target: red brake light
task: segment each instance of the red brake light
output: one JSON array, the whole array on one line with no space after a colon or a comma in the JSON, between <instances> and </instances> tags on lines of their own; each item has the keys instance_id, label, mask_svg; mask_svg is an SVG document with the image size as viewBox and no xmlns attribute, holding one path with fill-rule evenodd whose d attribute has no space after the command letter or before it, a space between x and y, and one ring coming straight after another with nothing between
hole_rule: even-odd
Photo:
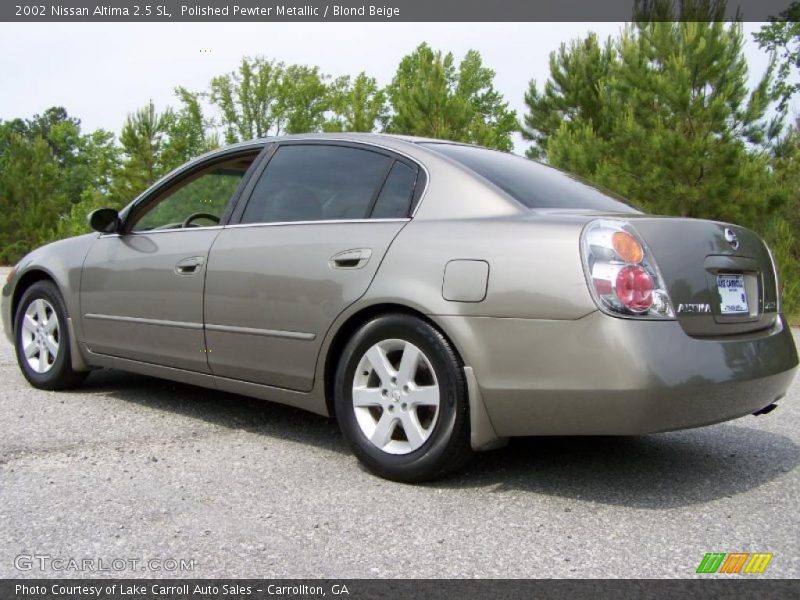
<instances>
[{"instance_id":1,"label":"red brake light","mask_svg":"<svg viewBox=\"0 0 800 600\"><path fill-rule=\"evenodd\" d=\"M615 293L620 302L630 310L637 313L646 312L653 304L653 298L654 284L652 279L648 272L640 266L636 265L629 265L621 268L616 277L615 286Z\"/></svg>"}]
</instances>

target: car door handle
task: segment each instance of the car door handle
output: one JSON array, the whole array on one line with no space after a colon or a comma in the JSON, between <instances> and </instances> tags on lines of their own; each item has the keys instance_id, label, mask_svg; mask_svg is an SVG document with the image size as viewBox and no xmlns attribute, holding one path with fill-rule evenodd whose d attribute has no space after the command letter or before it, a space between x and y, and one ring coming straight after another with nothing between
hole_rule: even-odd
<instances>
[{"instance_id":1,"label":"car door handle","mask_svg":"<svg viewBox=\"0 0 800 600\"><path fill-rule=\"evenodd\" d=\"M330 267L334 269L359 269L365 266L368 262L372 254L372 250L367 248L353 249L344 251L337 254L332 257L329 262Z\"/></svg>"},{"instance_id":2,"label":"car door handle","mask_svg":"<svg viewBox=\"0 0 800 600\"><path fill-rule=\"evenodd\" d=\"M199 272L204 264L205 258L201 256L197 256L193 257L190 257L183 259L176 264L174 270L177 275L192 275Z\"/></svg>"}]
</instances>

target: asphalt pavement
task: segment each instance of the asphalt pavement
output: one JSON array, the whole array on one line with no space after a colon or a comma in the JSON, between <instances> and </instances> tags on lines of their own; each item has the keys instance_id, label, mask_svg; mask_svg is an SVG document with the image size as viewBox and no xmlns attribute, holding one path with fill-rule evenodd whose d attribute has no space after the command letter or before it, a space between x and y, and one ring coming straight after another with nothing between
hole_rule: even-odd
<instances>
[{"instance_id":1,"label":"asphalt pavement","mask_svg":"<svg viewBox=\"0 0 800 600\"><path fill-rule=\"evenodd\" d=\"M48 393L30 388L19 372L11 345L0 340L0 577L115 576L154 577L329 577L333 578L408 577L690 577L706 552L767 552L775 555L762 577L800 577L800 532L797 524L800 486L800 382L771 414L689 431L629 438L559 438L515 440L509 447L478 456L464 472L441 482L415 486L386 482L365 472L350 454L335 424L324 418L279 405L117 371L94 372L81 390ZM75 570L67 559L88 560L88 571Z\"/></svg>"}]
</instances>

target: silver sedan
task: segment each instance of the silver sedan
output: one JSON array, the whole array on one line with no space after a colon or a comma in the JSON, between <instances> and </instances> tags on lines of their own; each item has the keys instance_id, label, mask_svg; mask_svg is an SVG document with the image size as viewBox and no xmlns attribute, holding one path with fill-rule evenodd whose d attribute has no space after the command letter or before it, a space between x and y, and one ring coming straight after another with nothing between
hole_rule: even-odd
<instances>
[{"instance_id":1,"label":"silver sedan","mask_svg":"<svg viewBox=\"0 0 800 600\"><path fill-rule=\"evenodd\" d=\"M89 217L94 233L57 242L31 252L14 268L2 292L2 319L24 375L36 388L61 389L80 384L92 368L117 368L284 403L336 418L355 455L373 472L396 481L419 481L442 476L463 464L473 452L497 447L513 436L649 433L697 426L771 411L786 392L799 359L781 310L776 273L769 249L755 233L733 224L645 215L625 201L561 171L511 155L458 143L364 134L333 134L271 138L235 145L198 158L160 180L122 210L100 209Z\"/></svg>"}]
</instances>

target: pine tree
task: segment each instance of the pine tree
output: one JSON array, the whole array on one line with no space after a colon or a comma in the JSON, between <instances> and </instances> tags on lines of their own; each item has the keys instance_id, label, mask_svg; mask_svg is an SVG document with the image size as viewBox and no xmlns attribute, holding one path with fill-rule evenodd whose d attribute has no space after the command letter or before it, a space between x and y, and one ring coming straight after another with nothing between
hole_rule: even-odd
<instances>
[{"instance_id":1,"label":"pine tree","mask_svg":"<svg viewBox=\"0 0 800 600\"><path fill-rule=\"evenodd\" d=\"M70 207L70 200L64 188L64 176L48 142L41 135L25 136L4 123L0 128L0 138L3 142L4 150L0 155L0 264L13 264L30 250L52 238L52 233L57 226L59 215Z\"/></svg>"},{"instance_id":2,"label":"pine tree","mask_svg":"<svg viewBox=\"0 0 800 600\"><path fill-rule=\"evenodd\" d=\"M178 167L189 160L213 149L219 146L218 136L209 132L210 123L205 118L199 95L179 86L174 92L181 103L181 107L177 109L169 108L164 112L162 124L166 135L162 154L160 158L164 170L168 171Z\"/></svg>"},{"instance_id":3,"label":"pine tree","mask_svg":"<svg viewBox=\"0 0 800 600\"><path fill-rule=\"evenodd\" d=\"M800 233L800 166L800 121L796 121L787 133L773 149L771 160L771 167L776 186L787 193L787 201L779 209L766 215L766 225L763 230L766 239L769 244L779 271L784 312L796 319L795 324L800 323Z\"/></svg>"},{"instance_id":4,"label":"pine tree","mask_svg":"<svg viewBox=\"0 0 800 600\"><path fill-rule=\"evenodd\" d=\"M546 159L548 139L557 133L562 123L566 121L584 124L594 132L603 125L601 119L604 115L602 110L601 87L609 75L609 71L617 61L617 55L610 39L602 47L596 34L590 32L585 40L574 40L568 44L562 43L558 51L551 53L549 61L550 77L545 83L543 91L539 92L536 80L532 80L525 95L525 102L530 111L524 116L523 138L533 142L526 154L531 158Z\"/></svg>"},{"instance_id":5,"label":"pine tree","mask_svg":"<svg viewBox=\"0 0 800 600\"><path fill-rule=\"evenodd\" d=\"M128 115L122 129L120 136L123 158L121 166L114 178L114 187L111 194L113 203L119 206L127 203L161 177L166 172L162 160L162 155L166 139L167 120L164 115L158 113L152 100L147 105Z\"/></svg>"},{"instance_id":6,"label":"pine tree","mask_svg":"<svg viewBox=\"0 0 800 600\"><path fill-rule=\"evenodd\" d=\"M737 221L756 226L761 215L783 201L785 195L771 185L767 154L757 149L777 134L779 124L768 122L770 73L766 74L753 91L748 91L741 24L709 20L688 22L665 21L641 21L627 26L619 38L606 45L607 60L592 37L563 49L551 63L551 82L543 94L529 94L527 124L542 124L528 135L538 143L532 153L546 149L550 163L585 176L625 196L652 212ZM592 84L589 94L576 79L588 70ZM684 10L696 16L700 4L685 3ZM720 6L710 6L712 17Z\"/></svg>"},{"instance_id":7,"label":"pine tree","mask_svg":"<svg viewBox=\"0 0 800 600\"><path fill-rule=\"evenodd\" d=\"M388 91L392 112L387 128L389 132L477 143L509 151L513 146L511 135L517 128L516 115L493 86L495 72L483 66L480 54L471 49L457 68L452 53L443 54L423 43L411 54L402 59Z\"/></svg>"},{"instance_id":8,"label":"pine tree","mask_svg":"<svg viewBox=\"0 0 800 600\"><path fill-rule=\"evenodd\" d=\"M97 130L89 134L81 133L80 119L72 118L63 107L53 107L29 119L14 119L0 124L0 263L13 263L34 247L63 236L64 227L70 215L89 195L107 193L118 158L113 135L103 130Z\"/></svg>"}]
</instances>

